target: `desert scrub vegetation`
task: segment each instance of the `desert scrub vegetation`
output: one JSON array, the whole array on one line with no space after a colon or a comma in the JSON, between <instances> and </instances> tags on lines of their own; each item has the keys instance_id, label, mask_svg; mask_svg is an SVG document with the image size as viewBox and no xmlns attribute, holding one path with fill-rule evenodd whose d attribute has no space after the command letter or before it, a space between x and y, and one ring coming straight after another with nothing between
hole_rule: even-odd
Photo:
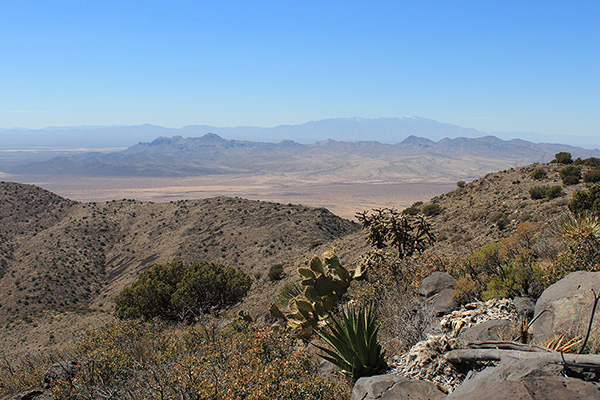
<instances>
[{"instance_id":1,"label":"desert scrub vegetation","mask_svg":"<svg viewBox=\"0 0 600 400\"><path fill-rule=\"evenodd\" d=\"M487 300L493 298L499 298L519 296L525 296L537 298L550 283L547 281L544 269L540 265L540 252L536 244L539 226L529 222L524 222L519 225L514 235L495 242L484 245L469 254L448 260L445 265L445 271L456 277L454 296L462 303L473 301L479 299Z\"/></svg>"},{"instance_id":2,"label":"desert scrub vegetation","mask_svg":"<svg viewBox=\"0 0 600 400\"><path fill-rule=\"evenodd\" d=\"M204 313L215 312L238 302L245 296L252 284L252 279L246 274L231 267L205 262L186 265L181 260L164 265L158 264L140 274L137 280L130 286L124 289L115 299L115 317L124 319L141 318L148 320L155 318L166 320L191 322Z\"/></svg>"},{"instance_id":3,"label":"desert scrub vegetation","mask_svg":"<svg viewBox=\"0 0 600 400\"><path fill-rule=\"evenodd\" d=\"M584 214L571 218L561 226L558 233L560 238L566 245L567 249L560 253L558 257L548 270L549 280L554 282L565 277L568 273L581 270L588 271L600 271L600 220L592 214Z\"/></svg>"},{"instance_id":4,"label":"desert scrub vegetation","mask_svg":"<svg viewBox=\"0 0 600 400\"><path fill-rule=\"evenodd\" d=\"M582 178L581 173L581 168L578 166L570 165L563 168L558 172L564 185L568 186L573 185L579 184Z\"/></svg>"},{"instance_id":5,"label":"desert scrub vegetation","mask_svg":"<svg viewBox=\"0 0 600 400\"><path fill-rule=\"evenodd\" d=\"M539 167L532 171L530 175L532 179L537 180L541 180L547 178L547 173L545 169L541 167Z\"/></svg>"},{"instance_id":6,"label":"desert scrub vegetation","mask_svg":"<svg viewBox=\"0 0 600 400\"><path fill-rule=\"evenodd\" d=\"M563 194L563 190L561 186L557 185L549 186L551 185L537 185L530 188L529 192L531 199L535 200L544 199L553 199L559 197Z\"/></svg>"},{"instance_id":7,"label":"desert scrub vegetation","mask_svg":"<svg viewBox=\"0 0 600 400\"><path fill-rule=\"evenodd\" d=\"M600 182L600 167L595 166L591 169L583 174L583 181L586 183L595 183Z\"/></svg>"},{"instance_id":8,"label":"desert scrub vegetation","mask_svg":"<svg viewBox=\"0 0 600 400\"><path fill-rule=\"evenodd\" d=\"M270 267L267 275L270 281L277 281L282 279L284 270L284 263L278 263L276 264L275 264Z\"/></svg>"},{"instance_id":9,"label":"desert scrub vegetation","mask_svg":"<svg viewBox=\"0 0 600 400\"><path fill-rule=\"evenodd\" d=\"M577 217L590 213L594 214L596 217L600 217L600 183L590 187L586 190L578 190L573 196L568 205L569 210Z\"/></svg>"},{"instance_id":10,"label":"desert scrub vegetation","mask_svg":"<svg viewBox=\"0 0 600 400\"><path fill-rule=\"evenodd\" d=\"M349 387L346 381L339 379L326 379L318 374L318 367L304 345L286 332L259 324L236 320L221 329L217 320L205 317L200 323L193 326L168 324L158 321L145 322L141 320L116 321L103 329L91 331L78 343L73 355L78 360L79 370L69 381L60 381L53 389L54 398L69 400L82 399L195 399L318 399L332 399L349 398ZM0 394L14 394L16 389L5 383L24 375L15 371L10 377L0 377ZM27 376L39 383L43 375L31 370Z\"/></svg>"},{"instance_id":11,"label":"desert scrub vegetation","mask_svg":"<svg viewBox=\"0 0 600 400\"><path fill-rule=\"evenodd\" d=\"M555 154L555 158L553 161L559 164L573 164L572 156L571 153L565 152L560 152Z\"/></svg>"},{"instance_id":12,"label":"desert scrub vegetation","mask_svg":"<svg viewBox=\"0 0 600 400\"><path fill-rule=\"evenodd\" d=\"M42 355L28 354L21 357L5 355L0 351L0 358L2 361L0 364L0 398L21 392L36 387L40 387L47 367L56 362L64 359L64 355L59 353Z\"/></svg>"}]
</instances>

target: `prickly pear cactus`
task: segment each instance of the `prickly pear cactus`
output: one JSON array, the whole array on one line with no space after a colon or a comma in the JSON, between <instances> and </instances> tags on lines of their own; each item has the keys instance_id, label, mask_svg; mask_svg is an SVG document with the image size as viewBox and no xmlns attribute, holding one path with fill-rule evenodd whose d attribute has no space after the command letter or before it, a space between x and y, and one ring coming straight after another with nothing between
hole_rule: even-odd
<instances>
[{"instance_id":1,"label":"prickly pear cactus","mask_svg":"<svg viewBox=\"0 0 600 400\"><path fill-rule=\"evenodd\" d=\"M363 272L359 267L355 270L348 270L341 265L335 252L331 250L323 253L323 262L317 255L311 260L308 267L302 267L298 268L304 290L302 294L291 299L288 304L289 312L285 313L273 302L270 311L275 318L286 319L289 327L300 330L300 337L309 337L322 320L326 319L346 292L352 280L362 278Z\"/></svg>"}]
</instances>

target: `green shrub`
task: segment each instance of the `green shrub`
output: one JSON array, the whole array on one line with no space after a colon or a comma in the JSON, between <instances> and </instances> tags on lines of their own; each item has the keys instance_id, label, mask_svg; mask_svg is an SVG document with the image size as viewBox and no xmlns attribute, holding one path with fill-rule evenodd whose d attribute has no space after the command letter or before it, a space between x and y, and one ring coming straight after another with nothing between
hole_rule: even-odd
<instances>
[{"instance_id":1,"label":"green shrub","mask_svg":"<svg viewBox=\"0 0 600 400\"><path fill-rule=\"evenodd\" d=\"M583 174L583 181L587 183L595 183L600 182L600 167L595 167Z\"/></svg>"},{"instance_id":2,"label":"green shrub","mask_svg":"<svg viewBox=\"0 0 600 400\"><path fill-rule=\"evenodd\" d=\"M560 171L560 176L564 185L574 185L579 183L581 179L581 170L579 167L570 165L572 166L563 167Z\"/></svg>"},{"instance_id":3,"label":"green shrub","mask_svg":"<svg viewBox=\"0 0 600 400\"><path fill-rule=\"evenodd\" d=\"M555 154L555 159L557 163L562 164L572 164L573 162L572 158L571 153L565 152L560 152Z\"/></svg>"},{"instance_id":4,"label":"green shrub","mask_svg":"<svg viewBox=\"0 0 600 400\"><path fill-rule=\"evenodd\" d=\"M559 185L555 185L554 186L550 186L547 190L546 197L550 199L557 198L563 195L563 188Z\"/></svg>"},{"instance_id":5,"label":"green shrub","mask_svg":"<svg viewBox=\"0 0 600 400\"><path fill-rule=\"evenodd\" d=\"M502 267L502 271L500 274L493 276L487 284L486 290L482 294L482 300L488 300L492 298L512 298L516 296L525 296L534 298L538 298L546 287L544 271L535 263L531 254L520 254L513 260L512 260Z\"/></svg>"},{"instance_id":6,"label":"green shrub","mask_svg":"<svg viewBox=\"0 0 600 400\"><path fill-rule=\"evenodd\" d=\"M466 182L464 181L458 181L456 184L458 188L464 188L466 186Z\"/></svg>"},{"instance_id":7,"label":"green shrub","mask_svg":"<svg viewBox=\"0 0 600 400\"><path fill-rule=\"evenodd\" d=\"M316 345L323 353L319 355L340 368L343 373L355 379L366 376L376 375L388 368L377 337L379 328L373 309L369 307L350 307L343 310L340 318L332 317L332 325L329 330L318 329L317 333L331 348Z\"/></svg>"},{"instance_id":8,"label":"green shrub","mask_svg":"<svg viewBox=\"0 0 600 400\"><path fill-rule=\"evenodd\" d=\"M535 200L542 199L546 198L547 190L548 190L548 186L541 186L537 185L539 186L534 186L529 189L529 191L531 199Z\"/></svg>"},{"instance_id":9,"label":"green shrub","mask_svg":"<svg viewBox=\"0 0 600 400\"><path fill-rule=\"evenodd\" d=\"M284 263L279 263L270 267L268 274L267 274L270 281L274 281L279 280L281 279L283 275L283 271Z\"/></svg>"},{"instance_id":10,"label":"green shrub","mask_svg":"<svg viewBox=\"0 0 600 400\"><path fill-rule=\"evenodd\" d=\"M435 203L425 205L422 209L422 211L425 216L430 216L437 215L441 213L442 209L440 205Z\"/></svg>"},{"instance_id":11,"label":"green shrub","mask_svg":"<svg viewBox=\"0 0 600 400\"><path fill-rule=\"evenodd\" d=\"M563 194L563 188L559 185L552 186L544 185L538 186L533 186L529 191L531 198L535 200L542 199L546 198L551 199L559 197Z\"/></svg>"},{"instance_id":12,"label":"green shrub","mask_svg":"<svg viewBox=\"0 0 600 400\"><path fill-rule=\"evenodd\" d=\"M118 318L141 318L148 320L157 317L164 320L191 321L196 317L207 312L215 311L234 304L241 300L246 294L250 288L252 279L242 271L238 271L231 267L205 262L186 265L180 261L162 265L158 264L141 273L136 281L131 285L123 290L115 299L116 306L114 315Z\"/></svg>"},{"instance_id":13,"label":"green shrub","mask_svg":"<svg viewBox=\"0 0 600 400\"><path fill-rule=\"evenodd\" d=\"M583 160L583 164L589 167L591 167L600 166L600 158L592 157Z\"/></svg>"},{"instance_id":14,"label":"green shrub","mask_svg":"<svg viewBox=\"0 0 600 400\"><path fill-rule=\"evenodd\" d=\"M596 184L587 190L580 190L576 192L568 205L571 212L577 216L582 216L590 212L594 214L598 217L600 217L600 185Z\"/></svg>"},{"instance_id":15,"label":"green shrub","mask_svg":"<svg viewBox=\"0 0 600 400\"><path fill-rule=\"evenodd\" d=\"M417 201L407 208L402 211L402 214L407 215L416 215L420 213L421 211L421 207L424 203L421 201Z\"/></svg>"},{"instance_id":16,"label":"green shrub","mask_svg":"<svg viewBox=\"0 0 600 400\"><path fill-rule=\"evenodd\" d=\"M543 168L539 167L532 171L531 174L532 179L538 180L545 179L547 176L546 170Z\"/></svg>"}]
</instances>

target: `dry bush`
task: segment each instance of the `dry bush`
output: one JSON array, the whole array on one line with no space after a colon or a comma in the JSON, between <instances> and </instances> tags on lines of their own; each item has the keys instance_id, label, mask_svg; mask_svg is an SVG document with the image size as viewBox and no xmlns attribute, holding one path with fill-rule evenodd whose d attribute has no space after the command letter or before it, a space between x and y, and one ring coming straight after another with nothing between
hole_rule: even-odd
<instances>
[{"instance_id":1,"label":"dry bush","mask_svg":"<svg viewBox=\"0 0 600 400\"><path fill-rule=\"evenodd\" d=\"M427 253L418 256L399 259L389 253L379 251L370 253L366 258L365 262L369 264L368 280L360 282L353 282L349 292L358 304L371 304L375 307L380 325L379 336L380 341L388 357L401 354L418 342L425 339L432 320L432 315L424 306L417 296L416 290L424 278L440 268L444 260Z\"/></svg>"},{"instance_id":2,"label":"dry bush","mask_svg":"<svg viewBox=\"0 0 600 400\"><path fill-rule=\"evenodd\" d=\"M45 372L48 367L54 363L65 359L65 356L61 354L50 354L36 355L30 354L20 357L13 356L11 357L0 354L0 398L31 389L37 389L41 388Z\"/></svg>"},{"instance_id":3,"label":"dry bush","mask_svg":"<svg viewBox=\"0 0 600 400\"><path fill-rule=\"evenodd\" d=\"M286 333L277 331L265 326L239 321L234 321L222 329L217 320L205 319L199 325L174 327L155 322L127 321L117 321L104 330L91 332L79 345L78 352L83 367L71 385L65 383L55 388L55 397L63 399L84 399L107 398L132 399L245 399L252 400L278 398L293 399L335 399L348 397L349 386L344 382L327 380L319 375L317 366L311 359L303 344Z\"/></svg>"}]
</instances>

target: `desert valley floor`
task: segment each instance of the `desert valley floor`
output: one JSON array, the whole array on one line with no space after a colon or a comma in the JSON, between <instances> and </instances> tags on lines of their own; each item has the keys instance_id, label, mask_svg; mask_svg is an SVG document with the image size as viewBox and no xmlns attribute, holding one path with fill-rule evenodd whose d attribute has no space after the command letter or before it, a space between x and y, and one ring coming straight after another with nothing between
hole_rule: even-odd
<instances>
[{"instance_id":1,"label":"desert valley floor","mask_svg":"<svg viewBox=\"0 0 600 400\"><path fill-rule=\"evenodd\" d=\"M82 202L103 201L123 198L157 202L185 199L200 199L218 196L240 197L249 199L285 203L303 204L308 206L325 207L335 214L345 218L353 219L356 212L378 207L394 207L401 209L409 206L416 201L426 201L435 196L452 190L457 184L448 182L430 182L395 183L390 181L374 182L340 183L326 180L313 180L274 175L246 176L233 176L211 175L199 177L83 177L20 175L18 177L4 176L3 180L16 180L21 183L34 184L65 197Z\"/></svg>"}]
</instances>

